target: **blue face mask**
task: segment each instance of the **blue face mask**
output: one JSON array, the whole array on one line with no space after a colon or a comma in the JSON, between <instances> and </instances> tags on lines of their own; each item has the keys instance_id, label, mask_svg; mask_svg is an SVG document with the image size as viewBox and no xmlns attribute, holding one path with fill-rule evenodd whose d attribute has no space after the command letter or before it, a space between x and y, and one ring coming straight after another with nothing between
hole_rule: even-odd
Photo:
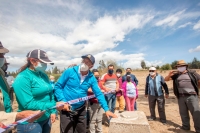
<instances>
[{"instance_id":1,"label":"blue face mask","mask_svg":"<svg viewBox=\"0 0 200 133\"><path fill-rule=\"evenodd\" d=\"M5 62L5 58L0 58L0 67L2 67L3 66Z\"/></svg>"},{"instance_id":2,"label":"blue face mask","mask_svg":"<svg viewBox=\"0 0 200 133\"><path fill-rule=\"evenodd\" d=\"M47 67L47 64L45 63L38 62L38 64L35 68L36 71L46 72L45 71Z\"/></svg>"}]
</instances>

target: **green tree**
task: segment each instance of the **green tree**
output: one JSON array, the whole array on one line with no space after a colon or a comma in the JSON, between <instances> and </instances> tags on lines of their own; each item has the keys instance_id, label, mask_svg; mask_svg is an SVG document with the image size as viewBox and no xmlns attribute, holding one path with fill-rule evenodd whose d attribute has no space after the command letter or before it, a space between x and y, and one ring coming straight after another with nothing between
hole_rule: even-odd
<instances>
[{"instance_id":1,"label":"green tree","mask_svg":"<svg viewBox=\"0 0 200 133\"><path fill-rule=\"evenodd\" d=\"M159 64L158 66L157 64L156 69L159 70L160 68Z\"/></svg>"},{"instance_id":2,"label":"green tree","mask_svg":"<svg viewBox=\"0 0 200 133\"><path fill-rule=\"evenodd\" d=\"M171 65L172 69L176 69L176 67L178 60L177 62L176 60L172 62Z\"/></svg>"},{"instance_id":3,"label":"green tree","mask_svg":"<svg viewBox=\"0 0 200 133\"><path fill-rule=\"evenodd\" d=\"M144 70L146 68L146 64L144 60L142 60L141 62L141 66Z\"/></svg>"},{"instance_id":4,"label":"green tree","mask_svg":"<svg viewBox=\"0 0 200 133\"><path fill-rule=\"evenodd\" d=\"M55 74L59 73L58 72L58 69L56 65L53 69L52 73Z\"/></svg>"},{"instance_id":5,"label":"green tree","mask_svg":"<svg viewBox=\"0 0 200 133\"><path fill-rule=\"evenodd\" d=\"M161 66L162 71L163 70L171 70L172 68L170 64L168 63Z\"/></svg>"},{"instance_id":6,"label":"green tree","mask_svg":"<svg viewBox=\"0 0 200 133\"><path fill-rule=\"evenodd\" d=\"M193 69L199 69L200 67L200 61L195 57L191 63L190 67Z\"/></svg>"}]
</instances>

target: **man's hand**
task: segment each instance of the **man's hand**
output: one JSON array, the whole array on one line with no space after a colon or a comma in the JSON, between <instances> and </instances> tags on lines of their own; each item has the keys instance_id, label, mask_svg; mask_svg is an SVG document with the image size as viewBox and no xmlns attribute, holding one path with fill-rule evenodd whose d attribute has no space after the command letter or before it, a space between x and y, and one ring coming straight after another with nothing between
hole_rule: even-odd
<instances>
[{"instance_id":1,"label":"man's hand","mask_svg":"<svg viewBox=\"0 0 200 133\"><path fill-rule=\"evenodd\" d=\"M68 104L64 104L64 108L61 110L66 111L70 111L70 105Z\"/></svg>"},{"instance_id":2,"label":"man's hand","mask_svg":"<svg viewBox=\"0 0 200 133\"><path fill-rule=\"evenodd\" d=\"M106 88L106 92L108 92L112 90L110 88Z\"/></svg>"},{"instance_id":3,"label":"man's hand","mask_svg":"<svg viewBox=\"0 0 200 133\"><path fill-rule=\"evenodd\" d=\"M4 124L0 122L0 128L4 128L6 126Z\"/></svg>"},{"instance_id":4,"label":"man's hand","mask_svg":"<svg viewBox=\"0 0 200 133\"><path fill-rule=\"evenodd\" d=\"M174 75L174 71L170 71L168 75L170 77L172 77Z\"/></svg>"},{"instance_id":5,"label":"man's hand","mask_svg":"<svg viewBox=\"0 0 200 133\"><path fill-rule=\"evenodd\" d=\"M148 96L149 95L145 95L146 99Z\"/></svg>"},{"instance_id":6,"label":"man's hand","mask_svg":"<svg viewBox=\"0 0 200 133\"><path fill-rule=\"evenodd\" d=\"M63 109L64 107L64 105L57 107L56 109L59 111ZM56 106L60 105L65 103L63 102L57 102L56 105Z\"/></svg>"},{"instance_id":7,"label":"man's hand","mask_svg":"<svg viewBox=\"0 0 200 133\"><path fill-rule=\"evenodd\" d=\"M169 94L165 94L165 98L168 99L169 98Z\"/></svg>"},{"instance_id":8,"label":"man's hand","mask_svg":"<svg viewBox=\"0 0 200 133\"><path fill-rule=\"evenodd\" d=\"M105 113L108 119L110 119L110 117L115 118L117 118L117 116L113 113L109 111L106 111Z\"/></svg>"},{"instance_id":9,"label":"man's hand","mask_svg":"<svg viewBox=\"0 0 200 133\"><path fill-rule=\"evenodd\" d=\"M51 123L54 123L56 119L56 114L51 114L51 118L50 116L51 120Z\"/></svg>"},{"instance_id":10,"label":"man's hand","mask_svg":"<svg viewBox=\"0 0 200 133\"><path fill-rule=\"evenodd\" d=\"M172 79L170 78L174 75L174 71L170 71L168 75L168 76L165 77L165 81L168 81Z\"/></svg>"},{"instance_id":11,"label":"man's hand","mask_svg":"<svg viewBox=\"0 0 200 133\"><path fill-rule=\"evenodd\" d=\"M116 92L119 92L121 90L118 88L116 88Z\"/></svg>"}]
</instances>

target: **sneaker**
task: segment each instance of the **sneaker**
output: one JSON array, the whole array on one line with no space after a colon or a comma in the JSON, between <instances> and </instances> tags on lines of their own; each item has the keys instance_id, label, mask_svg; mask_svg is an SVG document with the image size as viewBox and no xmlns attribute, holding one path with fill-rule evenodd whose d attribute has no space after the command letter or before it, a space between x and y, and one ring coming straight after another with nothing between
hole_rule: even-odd
<instances>
[{"instance_id":1,"label":"sneaker","mask_svg":"<svg viewBox=\"0 0 200 133\"><path fill-rule=\"evenodd\" d=\"M148 121L152 121L156 120L156 118L148 118Z\"/></svg>"},{"instance_id":2,"label":"sneaker","mask_svg":"<svg viewBox=\"0 0 200 133\"><path fill-rule=\"evenodd\" d=\"M179 126L181 127L177 127L176 129L180 129L188 131L191 129L189 128L185 128L187 127Z\"/></svg>"},{"instance_id":3,"label":"sneaker","mask_svg":"<svg viewBox=\"0 0 200 133\"><path fill-rule=\"evenodd\" d=\"M125 112L123 111L119 111L119 113Z\"/></svg>"},{"instance_id":4,"label":"sneaker","mask_svg":"<svg viewBox=\"0 0 200 133\"><path fill-rule=\"evenodd\" d=\"M107 122L104 122L104 124L107 128L108 127L111 125Z\"/></svg>"},{"instance_id":5,"label":"sneaker","mask_svg":"<svg viewBox=\"0 0 200 133\"><path fill-rule=\"evenodd\" d=\"M165 125L166 124L166 120L161 120L159 121Z\"/></svg>"}]
</instances>

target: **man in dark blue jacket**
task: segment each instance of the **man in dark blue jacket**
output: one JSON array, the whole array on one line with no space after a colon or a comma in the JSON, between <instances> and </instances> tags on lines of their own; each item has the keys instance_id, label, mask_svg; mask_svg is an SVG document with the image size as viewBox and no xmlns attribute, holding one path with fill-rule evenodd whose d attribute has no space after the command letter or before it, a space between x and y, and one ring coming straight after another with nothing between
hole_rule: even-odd
<instances>
[{"instance_id":1,"label":"man in dark blue jacket","mask_svg":"<svg viewBox=\"0 0 200 133\"><path fill-rule=\"evenodd\" d=\"M101 106L105 111L107 117L117 117L111 112L110 112L104 96L99 87L96 79L93 74L90 70L93 66L95 62L95 58L92 55L88 54L89 55L82 56L82 60L81 65L75 66L67 69L61 76L57 82L54 89L55 89L55 95L58 101L65 102L87 96L88 90L90 88L92 88L92 90ZM69 110L69 105L65 105L63 110L61 111L60 118L60 127L61 133L85 133L86 131L86 118L85 101L81 101L83 102L76 103L71 105L72 110Z\"/></svg>"},{"instance_id":2,"label":"man in dark blue jacket","mask_svg":"<svg viewBox=\"0 0 200 133\"><path fill-rule=\"evenodd\" d=\"M126 81L126 79L127 75L131 75L131 81L135 82L136 85L138 85L138 81L135 75L131 74L132 70L131 68L127 68L126 70L126 74L122 77L122 82ZM135 100L134 109L135 110L137 110L137 103Z\"/></svg>"}]
</instances>

